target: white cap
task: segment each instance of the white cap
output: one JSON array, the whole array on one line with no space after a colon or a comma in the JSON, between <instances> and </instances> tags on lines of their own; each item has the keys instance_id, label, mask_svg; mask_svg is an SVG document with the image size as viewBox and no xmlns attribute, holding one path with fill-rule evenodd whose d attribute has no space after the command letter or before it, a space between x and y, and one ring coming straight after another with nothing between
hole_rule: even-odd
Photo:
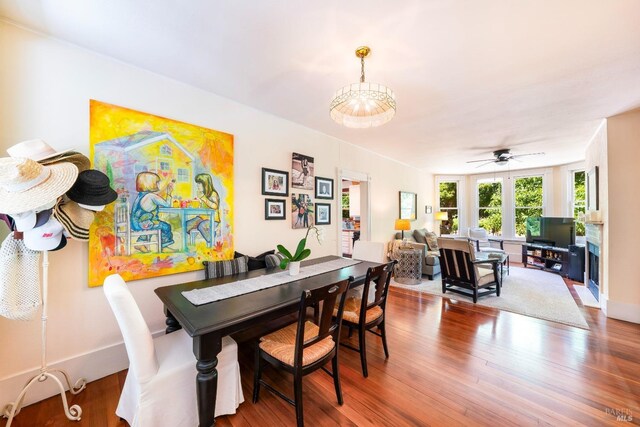
<instances>
[{"instance_id":1,"label":"white cap","mask_svg":"<svg viewBox=\"0 0 640 427\"><path fill-rule=\"evenodd\" d=\"M48 251L56 249L61 243L64 228L52 215L48 222L41 226L24 232L24 242L28 249L39 251Z\"/></svg>"},{"instance_id":2,"label":"white cap","mask_svg":"<svg viewBox=\"0 0 640 427\"><path fill-rule=\"evenodd\" d=\"M103 211L106 205L90 205L78 203L78 206L85 209L97 212Z\"/></svg>"},{"instance_id":3,"label":"white cap","mask_svg":"<svg viewBox=\"0 0 640 427\"><path fill-rule=\"evenodd\" d=\"M37 215L35 210L31 210L33 211L28 211L11 215L15 223L15 227L16 231L20 231L22 232L30 230L35 227L37 219Z\"/></svg>"}]
</instances>

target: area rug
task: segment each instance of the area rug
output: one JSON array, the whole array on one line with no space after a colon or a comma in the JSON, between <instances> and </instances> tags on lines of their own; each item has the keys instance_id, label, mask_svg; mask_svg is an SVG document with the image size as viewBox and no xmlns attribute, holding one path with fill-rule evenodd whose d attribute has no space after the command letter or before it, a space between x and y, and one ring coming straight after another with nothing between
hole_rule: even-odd
<instances>
[{"instance_id":1,"label":"area rug","mask_svg":"<svg viewBox=\"0 0 640 427\"><path fill-rule=\"evenodd\" d=\"M576 291L582 302L583 306L589 307L600 308L600 303L595 298L591 292L587 287L579 285L573 285L573 287Z\"/></svg>"},{"instance_id":2,"label":"area rug","mask_svg":"<svg viewBox=\"0 0 640 427\"><path fill-rule=\"evenodd\" d=\"M586 329L589 327L565 283L559 275L529 268L510 267L510 275L505 275L501 296L497 297L493 295L483 297L478 300L477 304L498 309ZM423 280L421 284L415 285L406 285L391 281L392 286L440 296L455 300L472 302L472 298L450 292L443 294L441 281L439 275L433 281Z\"/></svg>"}]
</instances>

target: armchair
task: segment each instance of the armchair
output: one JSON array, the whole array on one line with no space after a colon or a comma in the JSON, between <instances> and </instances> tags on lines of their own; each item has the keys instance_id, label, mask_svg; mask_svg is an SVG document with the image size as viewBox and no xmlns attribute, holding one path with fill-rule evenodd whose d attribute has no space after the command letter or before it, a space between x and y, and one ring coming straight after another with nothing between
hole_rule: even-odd
<instances>
[{"instance_id":1,"label":"armchair","mask_svg":"<svg viewBox=\"0 0 640 427\"><path fill-rule=\"evenodd\" d=\"M469 239L475 243L476 249L477 251L488 252L493 252L504 253L504 244L502 239L489 238L487 231L483 228L477 227L479 228L469 228L468 233Z\"/></svg>"},{"instance_id":2,"label":"armchair","mask_svg":"<svg viewBox=\"0 0 640 427\"><path fill-rule=\"evenodd\" d=\"M480 260L476 259L474 246L471 241L439 238L438 243L440 252L442 281L442 293L449 291L472 297L475 304L479 297L495 293L499 297L501 290L498 268L499 260L490 258ZM492 268L477 268L482 264L490 264ZM480 292L481 288L486 291Z\"/></svg>"}]
</instances>

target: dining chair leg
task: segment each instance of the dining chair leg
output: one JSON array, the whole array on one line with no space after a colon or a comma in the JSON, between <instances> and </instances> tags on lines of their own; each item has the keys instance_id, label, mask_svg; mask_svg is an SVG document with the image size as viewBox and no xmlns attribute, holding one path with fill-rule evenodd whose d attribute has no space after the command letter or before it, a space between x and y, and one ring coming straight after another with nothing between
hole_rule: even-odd
<instances>
[{"instance_id":1,"label":"dining chair leg","mask_svg":"<svg viewBox=\"0 0 640 427\"><path fill-rule=\"evenodd\" d=\"M380 331L385 355L385 358L389 358L389 354L387 342L386 337L386 330L385 321L383 321L379 326Z\"/></svg>"},{"instance_id":2,"label":"dining chair leg","mask_svg":"<svg viewBox=\"0 0 640 427\"><path fill-rule=\"evenodd\" d=\"M304 427L303 410L302 387L302 373L297 371L294 375L294 400L296 413L297 425L299 427Z\"/></svg>"},{"instance_id":3,"label":"dining chair leg","mask_svg":"<svg viewBox=\"0 0 640 427\"><path fill-rule=\"evenodd\" d=\"M339 405L343 405L343 400L340 381L339 372L338 355L336 351L336 354L332 360L332 371L333 375L334 383L337 399Z\"/></svg>"},{"instance_id":4,"label":"dining chair leg","mask_svg":"<svg viewBox=\"0 0 640 427\"><path fill-rule=\"evenodd\" d=\"M477 287L474 287L473 292L473 300L474 304L477 303L478 296L478 292Z\"/></svg>"},{"instance_id":5,"label":"dining chair leg","mask_svg":"<svg viewBox=\"0 0 640 427\"><path fill-rule=\"evenodd\" d=\"M366 331L363 327L358 330L359 338L359 345L363 376L368 378L368 373L366 357L366 352L365 337Z\"/></svg>"},{"instance_id":6,"label":"dining chair leg","mask_svg":"<svg viewBox=\"0 0 640 427\"><path fill-rule=\"evenodd\" d=\"M257 403L259 398L260 388L261 371L262 367L261 361L259 344L256 344L255 359L254 380L253 399L253 403Z\"/></svg>"}]
</instances>

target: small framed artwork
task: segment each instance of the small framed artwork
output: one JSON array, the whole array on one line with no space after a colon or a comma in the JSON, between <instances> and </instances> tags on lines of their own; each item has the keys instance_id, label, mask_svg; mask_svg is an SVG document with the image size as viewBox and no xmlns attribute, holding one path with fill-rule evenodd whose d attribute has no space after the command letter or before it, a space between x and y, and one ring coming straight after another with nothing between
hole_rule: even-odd
<instances>
[{"instance_id":1,"label":"small framed artwork","mask_svg":"<svg viewBox=\"0 0 640 427\"><path fill-rule=\"evenodd\" d=\"M331 225L331 204L325 203L316 203L315 205L316 209L315 224L318 225Z\"/></svg>"},{"instance_id":2,"label":"small framed artwork","mask_svg":"<svg viewBox=\"0 0 640 427\"><path fill-rule=\"evenodd\" d=\"M309 190L313 190L314 179L314 158L309 156L304 155L297 153L292 153L292 187L295 188Z\"/></svg>"},{"instance_id":3,"label":"small framed artwork","mask_svg":"<svg viewBox=\"0 0 640 427\"><path fill-rule=\"evenodd\" d=\"M262 168L262 195L283 196L287 197L289 194L289 172L276 170L266 168Z\"/></svg>"},{"instance_id":4,"label":"small framed artwork","mask_svg":"<svg viewBox=\"0 0 640 427\"><path fill-rule=\"evenodd\" d=\"M587 177L587 210L593 211L599 209L599 196L598 191L599 181L598 170L598 166L596 166L588 172Z\"/></svg>"},{"instance_id":5,"label":"small framed artwork","mask_svg":"<svg viewBox=\"0 0 640 427\"><path fill-rule=\"evenodd\" d=\"M416 193L400 191L399 194L399 218L402 219L412 220L416 220L417 216L417 195Z\"/></svg>"},{"instance_id":6,"label":"small framed artwork","mask_svg":"<svg viewBox=\"0 0 640 427\"><path fill-rule=\"evenodd\" d=\"M314 204L309 194L300 194L292 193L291 197L292 223L292 229L308 228L309 226L314 224L314 217L315 215Z\"/></svg>"},{"instance_id":7,"label":"small framed artwork","mask_svg":"<svg viewBox=\"0 0 640 427\"><path fill-rule=\"evenodd\" d=\"M315 199L325 199L332 200L334 196L333 197L334 189L334 180L329 178L315 177Z\"/></svg>"},{"instance_id":8,"label":"small framed artwork","mask_svg":"<svg viewBox=\"0 0 640 427\"><path fill-rule=\"evenodd\" d=\"M284 220L286 217L286 199L265 199L265 220Z\"/></svg>"},{"instance_id":9,"label":"small framed artwork","mask_svg":"<svg viewBox=\"0 0 640 427\"><path fill-rule=\"evenodd\" d=\"M425 213L427 214L431 214L433 212L432 207L433 206L427 205L425 207Z\"/></svg>"}]
</instances>

